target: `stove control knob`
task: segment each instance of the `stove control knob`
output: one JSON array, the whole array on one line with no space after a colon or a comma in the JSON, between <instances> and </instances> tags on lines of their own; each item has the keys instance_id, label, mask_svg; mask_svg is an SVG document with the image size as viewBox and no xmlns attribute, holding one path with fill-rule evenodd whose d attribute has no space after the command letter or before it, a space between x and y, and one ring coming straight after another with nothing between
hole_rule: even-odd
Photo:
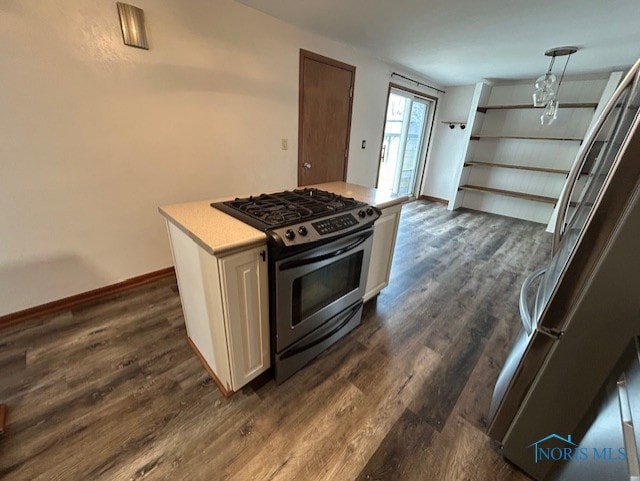
<instances>
[{"instance_id":1,"label":"stove control knob","mask_svg":"<svg viewBox=\"0 0 640 481\"><path fill-rule=\"evenodd\" d=\"M372 216L374 213L374 211L372 207L368 207L366 210L366 214L369 216Z\"/></svg>"},{"instance_id":2,"label":"stove control knob","mask_svg":"<svg viewBox=\"0 0 640 481\"><path fill-rule=\"evenodd\" d=\"M358 215L360 218L364 218L366 216L366 212L364 210L360 210L358 213Z\"/></svg>"},{"instance_id":3,"label":"stove control knob","mask_svg":"<svg viewBox=\"0 0 640 481\"><path fill-rule=\"evenodd\" d=\"M308 232L307 228L304 225L299 227L298 232L301 236L305 236L309 233Z\"/></svg>"},{"instance_id":4,"label":"stove control knob","mask_svg":"<svg viewBox=\"0 0 640 481\"><path fill-rule=\"evenodd\" d=\"M296 236L295 232L293 230L289 229L287 229L285 233L285 237L290 240L293 240Z\"/></svg>"}]
</instances>

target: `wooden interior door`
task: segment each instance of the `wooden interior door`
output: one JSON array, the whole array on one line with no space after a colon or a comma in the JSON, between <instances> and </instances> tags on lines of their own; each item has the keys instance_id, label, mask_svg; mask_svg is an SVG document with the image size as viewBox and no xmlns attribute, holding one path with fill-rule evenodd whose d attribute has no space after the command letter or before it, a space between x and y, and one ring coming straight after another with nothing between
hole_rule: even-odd
<instances>
[{"instance_id":1,"label":"wooden interior door","mask_svg":"<svg viewBox=\"0 0 640 481\"><path fill-rule=\"evenodd\" d=\"M355 67L305 50L300 50L299 134L298 179L298 186L335 181L346 180L347 163L350 133Z\"/></svg>"}]
</instances>

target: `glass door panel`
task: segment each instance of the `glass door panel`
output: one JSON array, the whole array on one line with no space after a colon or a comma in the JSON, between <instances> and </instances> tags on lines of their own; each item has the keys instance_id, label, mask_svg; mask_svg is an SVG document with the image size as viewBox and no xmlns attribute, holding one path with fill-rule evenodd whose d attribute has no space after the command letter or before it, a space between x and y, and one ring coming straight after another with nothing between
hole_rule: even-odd
<instances>
[{"instance_id":1,"label":"glass door panel","mask_svg":"<svg viewBox=\"0 0 640 481\"><path fill-rule=\"evenodd\" d=\"M378 183L378 188L389 190L399 194L408 195L415 195L417 176L423 165L425 148L424 141L429 111L429 101L404 92L393 90L389 94Z\"/></svg>"}]
</instances>

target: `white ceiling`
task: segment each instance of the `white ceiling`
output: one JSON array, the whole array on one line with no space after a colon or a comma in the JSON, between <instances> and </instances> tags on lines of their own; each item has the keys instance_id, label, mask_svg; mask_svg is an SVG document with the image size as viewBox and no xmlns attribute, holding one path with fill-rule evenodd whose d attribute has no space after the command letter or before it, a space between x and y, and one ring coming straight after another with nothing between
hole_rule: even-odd
<instances>
[{"instance_id":1,"label":"white ceiling","mask_svg":"<svg viewBox=\"0 0 640 481\"><path fill-rule=\"evenodd\" d=\"M373 0L237 0L243 3L292 24L362 49L376 57L424 75L443 85L462 85L484 80L494 81L533 78L545 72L549 62L543 51L553 47L568 45L581 47L571 58L566 75L590 74L628 67L640 56L640 0Z\"/></svg>"}]
</instances>

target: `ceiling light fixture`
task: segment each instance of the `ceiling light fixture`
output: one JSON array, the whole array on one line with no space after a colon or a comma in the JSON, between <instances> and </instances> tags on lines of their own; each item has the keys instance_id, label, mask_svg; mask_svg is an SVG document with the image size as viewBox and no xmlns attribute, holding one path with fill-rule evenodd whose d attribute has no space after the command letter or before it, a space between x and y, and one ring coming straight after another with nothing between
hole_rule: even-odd
<instances>
[{"instance_id":1,"label":"ceiling light fixture","mask_svg":"<svg viewBox=\"0 0 640 481\"><path fill-rule=\"evenodd\" d=\"M542 125L548 125L554 122L557 117L557 112L559 107L558 100L558 94L568 63L570 56L579 49L576 47L565 46L550 49L545 51L545 55L551 57L550 63L547 72L536 80L535 85L536 89L533 94L533 107L545 107L540 119ZM567 58L559 81L556 88L556 77L552 72L556 57L566 56Z\"/></svg>"}]
</instances>

